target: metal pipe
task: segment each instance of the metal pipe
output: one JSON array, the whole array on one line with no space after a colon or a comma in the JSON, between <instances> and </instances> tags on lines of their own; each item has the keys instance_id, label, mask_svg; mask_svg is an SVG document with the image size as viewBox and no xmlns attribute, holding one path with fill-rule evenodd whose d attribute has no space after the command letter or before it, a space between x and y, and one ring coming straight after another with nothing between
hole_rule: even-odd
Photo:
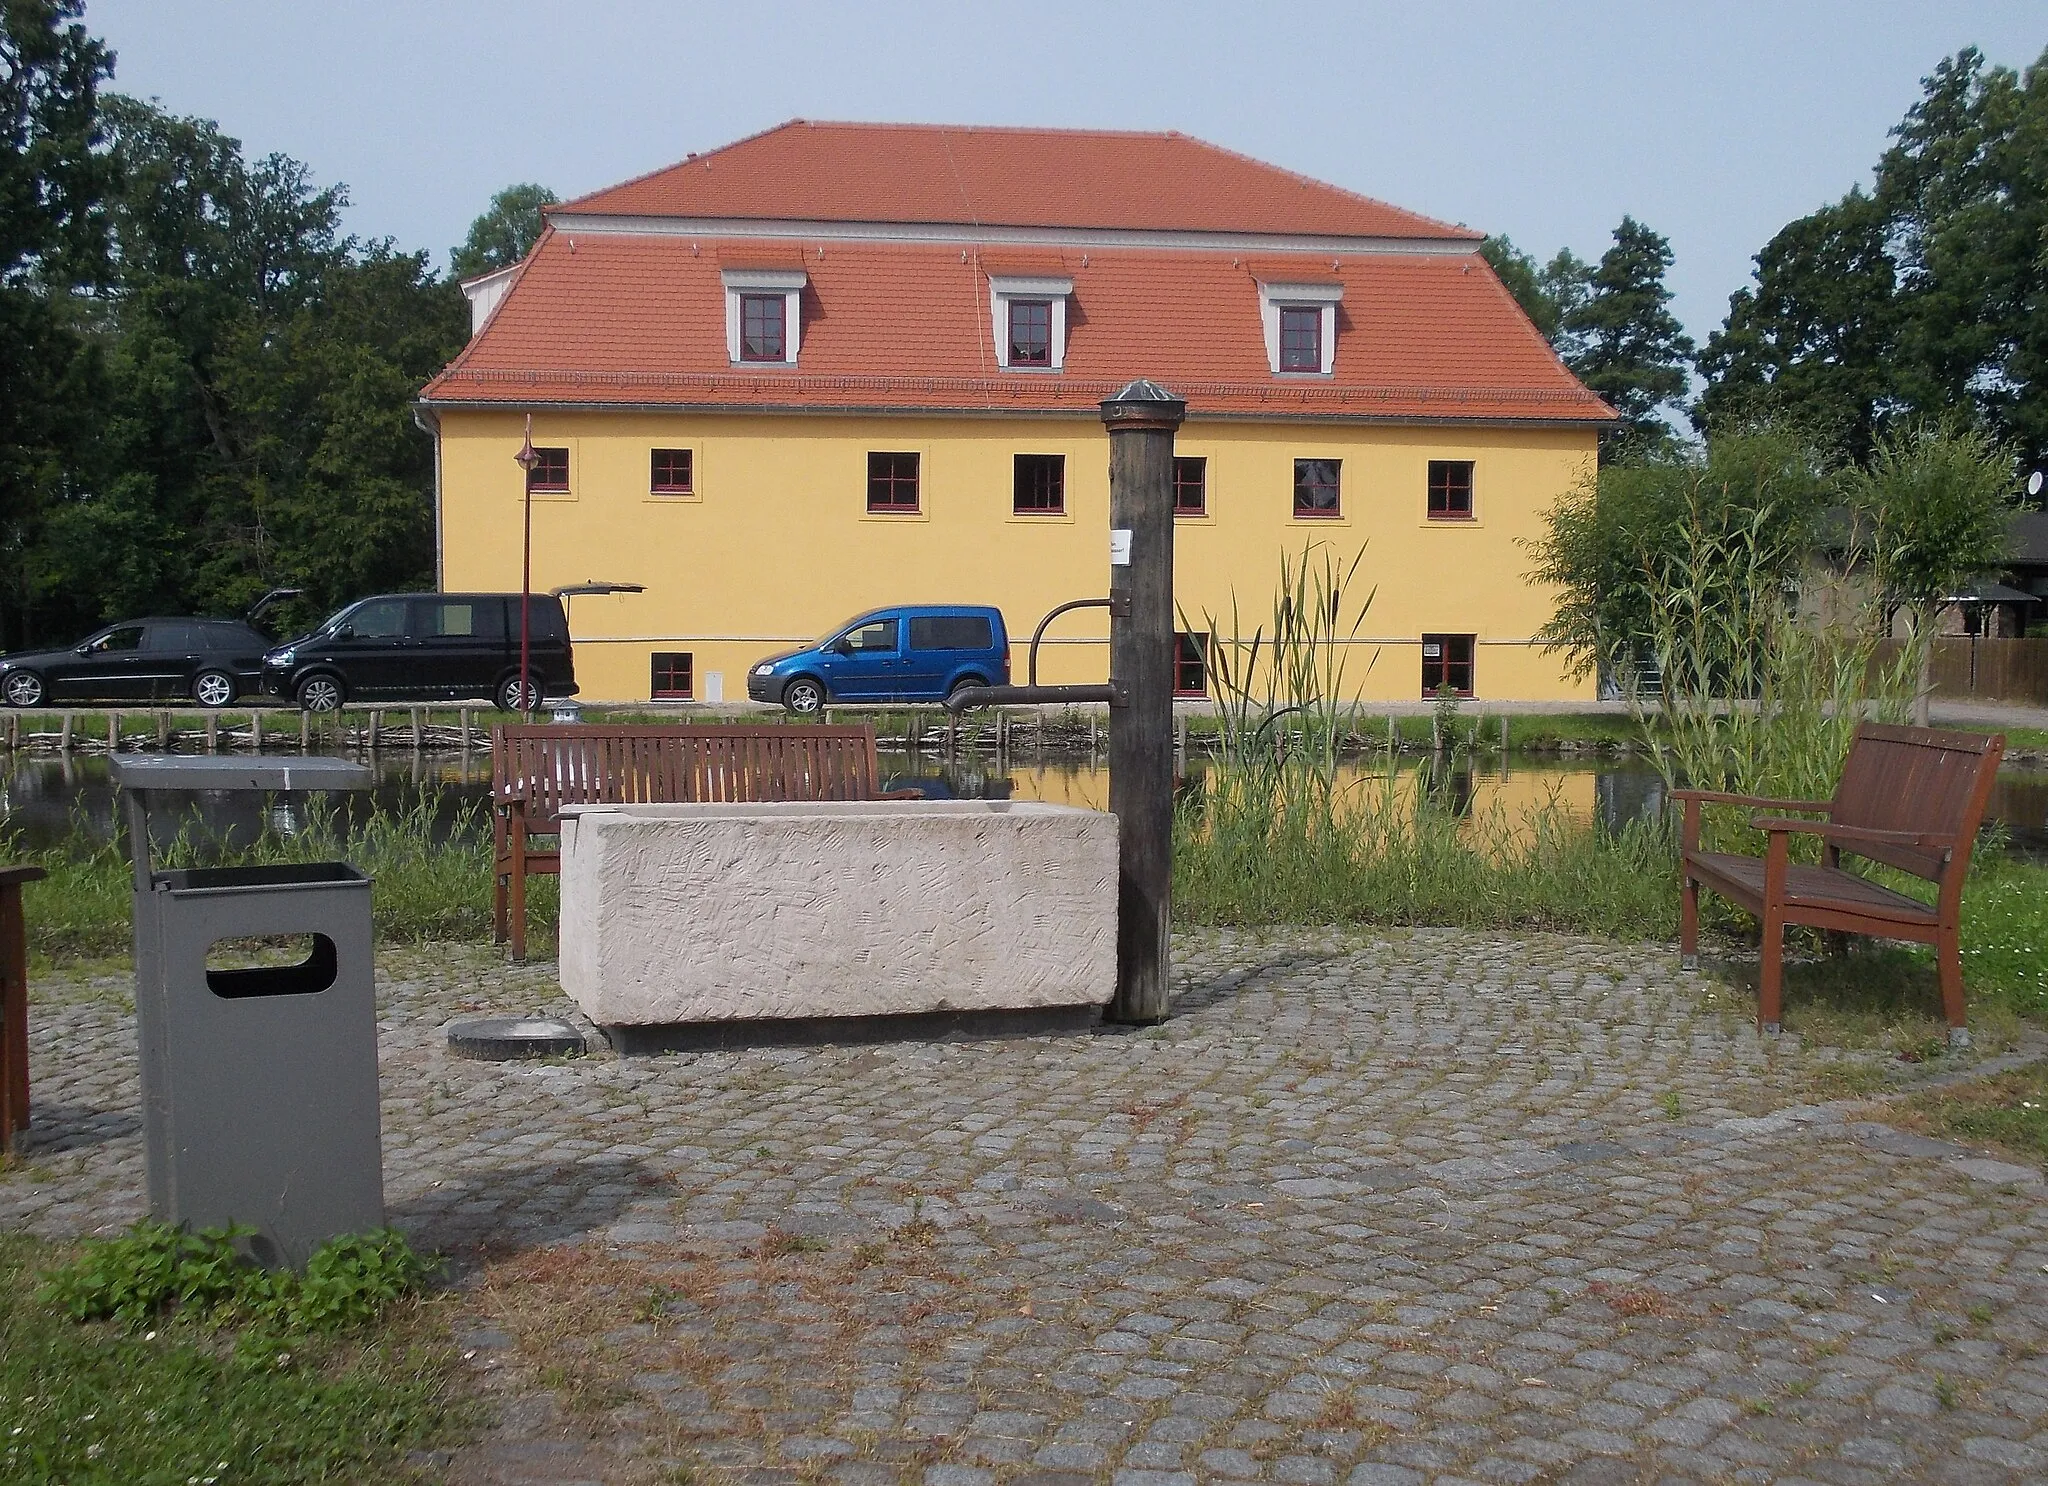
<instances>
[{"instance_id":1,"label":"metal pipe","mask_svg":"<svg viewBox=\"0 0 2048 1486\"><path fill-rule=\"evenodd\" d=\"M957 688L947 696L942 705L951 714L956 716L965 711L985 707L1010 705L1104 703L1116 708L1122 705L1118 688L1112 684L1038 686L970 686Z\"/></svg>"},{"instance_id":2,"label":"metal pipe","mask_svg":"<svg viewBox=\"0 0 2048 1486\"><path fill-rule=\"evenodd\" d=\"M1030 642L1027 660L1027 672L1028 684L1034 687L1038 685L1037 670L1038 651L1042 637L1053 620L1062 614L1077 609L1095 607L1112 608L1112 600L1108 598L1075 600L1059 605L1045 615L1036 628Z\"/></svg>"}]
</instances>

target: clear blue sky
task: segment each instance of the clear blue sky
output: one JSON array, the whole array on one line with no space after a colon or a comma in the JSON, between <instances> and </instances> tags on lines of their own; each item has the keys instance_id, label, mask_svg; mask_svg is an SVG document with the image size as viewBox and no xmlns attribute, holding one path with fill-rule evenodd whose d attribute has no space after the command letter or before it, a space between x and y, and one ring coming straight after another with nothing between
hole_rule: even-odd
<instances>
[{"instance_id":1,"label":"clear blue sky","mask_svg":"<svg viewBox=\"0 0 2048 1486\"><path fill-rule=\"evenodd\" d=\"M1625 212L1671 238L1677 311L1697 339L1719 324L1756 251L1779 227L1863 181L1936 60L1974 43L1994 62L2024 69L2048 47L2048 8L1996 0L1654 4L1516 0L1342 5L975 3L544 3L516 0L88 0L87 25L118 51L115 87L218 122L254 155L281 150L350 189L350 230L445 256L497 188L532 179L572 197L795 117L1180 130L1398 205L1507 235L1542 258L1561 245L1594 259Z\"/></svg>"}]
</instances>

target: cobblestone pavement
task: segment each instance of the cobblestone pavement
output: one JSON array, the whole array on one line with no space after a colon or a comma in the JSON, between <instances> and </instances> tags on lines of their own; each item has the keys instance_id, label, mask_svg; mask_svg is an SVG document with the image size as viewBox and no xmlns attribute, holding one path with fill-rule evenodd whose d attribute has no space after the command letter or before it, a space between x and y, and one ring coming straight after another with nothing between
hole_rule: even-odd
<instances>
[{"instance_id":1,"label":"cobblestone pavement","mask_svg":"<svg viewBox=\"0 0 2048 1486\"><path fill-rule=\"evenodd\" d=\"M456 1483L667 1480L1270 1482L2014 1481L2048 1481L2048 1194L2040 1175L1802 1101L1818 1056L1707 1008L1668 952L1541 936L1291 931L1182 938L1174 1020L1147 1032L493 1065L449 1059L441 1031L464 1010L564 1010L547 966L511 969L480 948L384 950L380 959L387 1192L394 1220L424 1243L469 1257L457 1336L499 1418L480 1442L430 1466ZM0 1226L57 1236L118 1228L143 1212L132 1031L121 980L41 982L31 1014L36 1116L26 1168L0 1179Z\"/></svg>"}]
</instances>

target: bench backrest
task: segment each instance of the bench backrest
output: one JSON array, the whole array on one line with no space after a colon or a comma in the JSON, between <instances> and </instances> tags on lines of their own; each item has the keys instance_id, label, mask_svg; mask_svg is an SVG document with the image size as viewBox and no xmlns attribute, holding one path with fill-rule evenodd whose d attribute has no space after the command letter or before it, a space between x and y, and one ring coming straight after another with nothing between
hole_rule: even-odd
<instances>
[{"instance_id":1,"label":"bench backrest","mask_svg":"<svg viewBox=\"0 0 2048 1486\"><path fill-rule=\"evenodd\" d=\"M1953 854L1898 845L1842 842L1842 848L1932 881L1966 869L1974 839L1989 801L2004 746L2000 735L1943 731L1865 723L1859 726L1834 797L1834 823L1877 830L1949 833L1960 838Z\"/></svg>"},{"instance_id":2,"label":"bench backrest","mask_svg":"<svg viewBox=\"0 0 2048 1486\"><path fill-rule=\"evenodd\" d=\"M502 725L493 729L493 799L502 801L514 787L523 792L529 831L551 834L563 806L589 804L859 800L874 798L879 784L875 737L871 726L805 726L631 725L562 724L558 725Z\"/></svg>"}]
</instances>

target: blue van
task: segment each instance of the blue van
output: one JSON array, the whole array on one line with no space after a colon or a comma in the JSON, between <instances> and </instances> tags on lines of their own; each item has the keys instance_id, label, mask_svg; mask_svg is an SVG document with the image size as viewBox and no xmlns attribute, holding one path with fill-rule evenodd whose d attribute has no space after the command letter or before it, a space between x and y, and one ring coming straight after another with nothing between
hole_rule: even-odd
<instances>
[{"instance_id":1,"label":"blue van","mask_svg":"<svg viewBox=\"0 0 2048 1486\"><path fill-rule=\"evenodd\" d=\"M943 700L959 687L1009 682L1008 638L1000 610L981 606L930 605L883 608L865 613L836 628L810 647L769 657L751 668L747 692L754 701L780 704L796 715L812 715L831 702L873 703Z\"/></svg>"}]
</instances>

